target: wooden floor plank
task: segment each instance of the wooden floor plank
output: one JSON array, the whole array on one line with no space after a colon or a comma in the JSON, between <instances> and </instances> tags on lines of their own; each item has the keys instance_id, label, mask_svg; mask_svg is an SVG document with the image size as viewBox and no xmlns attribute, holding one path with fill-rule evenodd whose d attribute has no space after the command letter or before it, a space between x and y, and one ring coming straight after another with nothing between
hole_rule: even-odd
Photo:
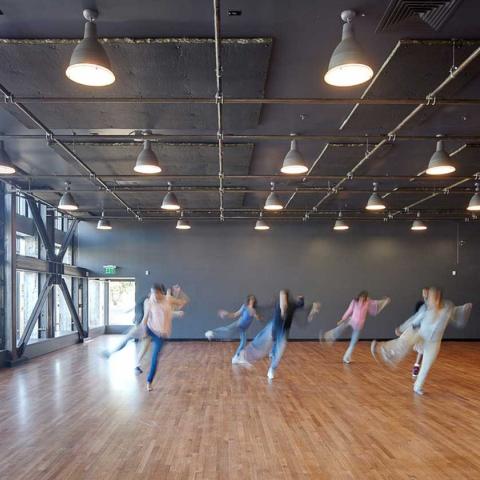
<instances>
[{"instance_id":1,"label":"wooden floor plank","mask_svg":"<svg viewBox=\"0 0 480 480\"><path fill-rule=\"evenodd\" d=\"M133 371L135 348L133 344L107 361L98 355L106 346L119 342L116 336L105 336L40 358L16 368L0 370L0 478L20 480L189 479L207 480L242 479L425 479L480 479L480 456L477 451L480 434L480 342L446 342L425 386L426 396L418 397L411 393L410 363L392 371L376 363L369 354L368 343L360 342L351 366L340 363L346 343L338 343L332 347L314 342L290 342L273 384L266 382L267 361L250 369L231 365L230 359L236 345L232 343L174 342L167 344L161 358L153 393L145 391L144 375L137 377Z\"/></svg>"}]
</instances>

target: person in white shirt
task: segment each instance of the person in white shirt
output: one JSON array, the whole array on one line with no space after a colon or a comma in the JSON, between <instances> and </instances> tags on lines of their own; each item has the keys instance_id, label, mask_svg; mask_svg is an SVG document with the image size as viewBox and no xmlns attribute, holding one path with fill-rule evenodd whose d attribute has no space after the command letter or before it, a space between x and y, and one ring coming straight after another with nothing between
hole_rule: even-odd
<instances>
[{"instance_id":1,"label":"person in white shirt","mask_svg":"<svg viewBox=\"0 0 480 480\"><path fill-rule=\"evenodd\" d=\"M154 285L151 290L151 294L149 299L145 304L145 310L142 322L146 329L147 336L149 337L153 345L150 368L147 378L147 390L152 391L152 384L157 368L158 358L166 340L171 334L173 312L177 309L181 309L189 300L185 296L178 298L172 295L167 295L162 292L162 288L158 285ZM175 286L175 290L180 290L180 286Z\"/></svg>"},{"instance_id":2,"label":"person in white shirt","mask_svg":"<svg viewBox=\"0 0 480 480\"><path fill-rule=\"evenodd\" d=\"M468 303L462 306L455 306L450 300L444 300L442 290L436 287L430 287L425 305L420 308L418 312L401 325L396 331L400 334L399 338L386 342L377 343L374 339L371 346L371 350L374 357L377 349L380 353L380 358L387 364L394 365L398 363L410 353L413 346L423 344L423 358L418 375L414 384L413 389L416 394L423 395L423 386L427 376L437 357L440 349L441 343L446 327L450 324L461 328L465 326L470 316L472 304Z\"/></svg>"}]
</instances>

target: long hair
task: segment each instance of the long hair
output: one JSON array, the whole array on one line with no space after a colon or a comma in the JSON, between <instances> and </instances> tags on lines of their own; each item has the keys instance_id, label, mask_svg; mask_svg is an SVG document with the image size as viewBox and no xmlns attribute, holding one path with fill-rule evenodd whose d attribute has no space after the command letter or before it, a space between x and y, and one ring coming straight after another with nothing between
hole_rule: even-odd
<instances>
[{"instance_id":1,"label":"long hair","mask_svg":"<svg viewBox=\"0 0 480 480\"><path fill-rule=\"evenodd\" d=\"M363 290L355 297L355 301L359 302L361 298L362 299L366 300L368 297L368 292L364 290Z\"/></svg>"},{"instance_id":2,"label":"long hair","mask_svg":"<svg viewBox=\"0 0 480 480\"><path fill-rule=\"evenodd\" d=\"M441 288L433 286L434 287L429 287L428 291L428 295L429 305L430 307L430 298L432 298L431 303L432 301L432 306L437 310L438 310L443 307L443 291Z\"/></svg>"},{"instance_id":3,"label":"long hair","mask_svg":"<svg viewBox=\"0 0 480 480\"><path fill-rule=\"evenodd\" d=\"M257 304L257 297L256 299L255 295L249 294L246 299L246 305L248 305L252 300L252 308L256 308Z\"/></svg>"}]
</instances>

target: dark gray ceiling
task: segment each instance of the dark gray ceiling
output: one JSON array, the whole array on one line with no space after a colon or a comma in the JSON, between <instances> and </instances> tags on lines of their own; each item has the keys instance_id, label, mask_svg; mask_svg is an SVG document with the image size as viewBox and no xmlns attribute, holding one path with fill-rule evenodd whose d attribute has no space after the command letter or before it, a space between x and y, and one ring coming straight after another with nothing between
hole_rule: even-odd
<instances>
[{"instance_id":1,"label":"dark gray ceiling","mask_svg":"<svg viewBox=\"0 0 480 480\"><path fill-rule=\"evenodd\" d=\"M0 27L5 40L0 42L1 84L17 97L214 97L216 91L212 1L129 1L119 0L91 1L7 0L1 6ZM305 1L292 3L287 0L221 1L222 51L225 96L234 98L331 97L361 97L368 85L341 90L324 84L323 77L331 52L340 39L340 11L350 7L366 15L355 20L355 30L378 75L365 94L365 98L423 98L448 77L452 62L452 38L456 38L455 61L457 67L480 46L478 32L479 1L464 0L440 31L435 31L423 22L410 19L387 33L374 33L388 3L384 1ZM69 147L131 207L145 217L165 215L158 210L167 180L161 176L191 176L171 180L179 187L218 187L217 111L215 105L164 105L99 103L91 104L34 104L26 105L48 127L58 134L123 134L147 128L158 134L209 134L210 140L159 143L155 145L164 172L154 178L130 177L141 144L103 145L81 142L69 143ZM359 215L365 205L373 177L378 177L382 194L398 189L385 197L391 214L456 182L447 178L408 180L424 171L435 144L435 140L397 140L380 147L334 195L321 190L333 186L365 156L367 148L364 141L329 144L319 141L300 141L300 147L312 169L311 176L339 176L305 181L287 178L276 182L282 198L295 218L343 209ZM226 134L348 134L365 137L387 133L415 108L411 105L361 105L348 118L352 105L224 105ZM34 178L16 184L33 189L38 197L55 204L65 178L46 178L41 175L71 176L73 190L81 209L80 216L97 216L103 207L109 216L129 216L121 204L92 181L78 164L57 147L51 149L44 140L9 138L4 144L19 168ZM289 141L245 140L225 144L226 217L255 216L266 197L271 175L278 175ZM64 71L75 43L84 30L81 9L94 6L100 10L98 28L118 79L112 86L98 89L79 86L66 79ZM453 105L425 107L397 133L413 135L477 135L480 128L478 107ZM470 179L456 188L464 193L441 195L417 205L436 218L463 215L474 182L473 175L480 170L478 146L469 144L456 154L457 176ZM439 98L479 98L479 56L438 94ZM187 214L218 217L218 192L180 191L178 197ZM5 134L28 135L42 132L14 106L6 104L0 114L0 128ZM456 151L466 142L446 140L447 151ZM320 191L294 194L295 188L317 187ZM242 10L242 16L228 16L228 9ZM264 192L228 192L231 187ZM231 176L252 176L248 178L227 178ZM376 145L369 140L370 151Z\"/></svg>"}]
</instances>

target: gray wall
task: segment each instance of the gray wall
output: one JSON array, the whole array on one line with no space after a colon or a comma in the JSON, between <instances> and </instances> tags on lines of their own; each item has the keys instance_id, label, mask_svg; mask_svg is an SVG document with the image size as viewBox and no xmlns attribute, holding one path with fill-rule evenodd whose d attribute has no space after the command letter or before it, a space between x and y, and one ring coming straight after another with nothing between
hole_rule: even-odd
<instances>
[{"instance_id":1,"label":"gray wall","mask_svg":"<svg viewBox=\"0 0 480 480\"><path fill-rule=\"evenodd\" d=\"M368 289L372 297L392 296L392 303L379 317L368 319L363 338L385 338L393 336L394 328L410 315L424 285L436 284L444 287L446 297L459 304L469 301L474 303L473 317L465 330L448 329L446 338L480 338L480 330L478 301L480 292L479 257L480 223L459 223L460 239L465 243L460 248L460 260L457 266L457 227L456 223L432 224L427 232L411 232L407 223L370 223L354 224L349 232L333 232L327 223L274 224L270 232L255 232L252 224L242 223L208 224L194 222L191 231L177 231L172 223L138 223L116 222L112 231L98 232L93 223L82 222L79 228L79 249L78 264L102 276L102 265L118 264L118 277L135 277L138 297L146 292L152 282L180 283L191 298L184 318L175 322L172 338L202 338L205 330L223 324L216 314L219 308L236 309L248 293L255 293L262 304L272 302L274 294L282 288L290 288L293 293L304 293L308 302L318 298L322 303L320 319L307 327L293 326L290 338L317 338L320 329L331 328L343 313L352 297L361 289ZM144 274L148 268L150 276Z\"/></svg>"}]
</instances>

